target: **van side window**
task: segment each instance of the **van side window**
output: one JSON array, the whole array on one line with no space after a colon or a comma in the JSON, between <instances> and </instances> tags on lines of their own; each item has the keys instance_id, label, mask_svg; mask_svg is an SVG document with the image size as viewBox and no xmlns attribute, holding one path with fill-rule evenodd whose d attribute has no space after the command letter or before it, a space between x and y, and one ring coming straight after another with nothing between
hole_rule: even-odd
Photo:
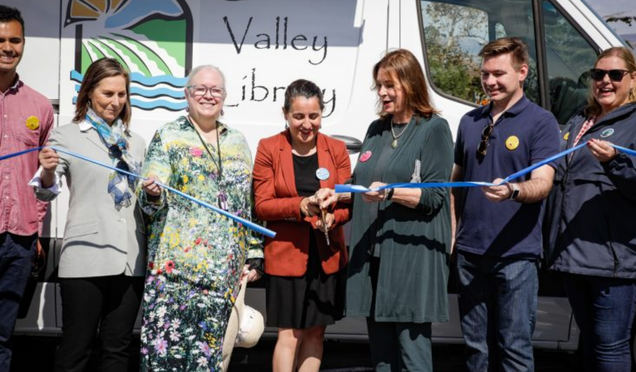
<instances>
[{"instance_id":1,"label":"van side window","mask_svg":"<svg viewBox=\"0 0 636 372\"><path fill-rule=\"evenodd\" d=\"M487 43L498 38L508 36L520 36L528 44L530 57L530 72L526 81L525 92L529 99L538 102L539 98L538 79L536 65L535 35L531 3L506 0L481 1L477 0L441 0L437 1L420 1L429 75L433 87L441 93L475 104L484 104L488 102L481 88L479 51Z\"/></svg>"},{"instance_id":2,"label":"van side window","mask_svg":"<svg viewBox=\"0 0 636 372\"><path fill-rule=\"evenodd\" d=\"M542 38L546 44L540 46L546 59L547 78L538 76L537 63L537 50L535 20L531 1L501 0L420 0L420 6L428 75L433 89L446 96L477 105L489 102L481 90L479 50L487 43L500 37L513 36L522 38L527 44L530 58L529 74L525 82L524 91L529 99L553 112L562 125L585 103L587 84L586 72L593 65L597 52L559 10L548 0L541 1L541 17L545 34ZM548 102L541 102L541 92L545 92ZM541 87L539 83L548 82L548 87Z\"/></svg>"},{"instance_id":3,"label":"van side window","mask_svg":"<svg viewBox=\"0 0 636 372\"><path fill-rule=\"evenodd\" d=\"M542 8L544 22L546 55L549 86L549 106L560 124L564 125L568 120L572 116L585 105L589 81L588 70L592 68L597 56L597 52L580 33L554 5L548 1L543 1Z\"/></svg>"}]
</instances>

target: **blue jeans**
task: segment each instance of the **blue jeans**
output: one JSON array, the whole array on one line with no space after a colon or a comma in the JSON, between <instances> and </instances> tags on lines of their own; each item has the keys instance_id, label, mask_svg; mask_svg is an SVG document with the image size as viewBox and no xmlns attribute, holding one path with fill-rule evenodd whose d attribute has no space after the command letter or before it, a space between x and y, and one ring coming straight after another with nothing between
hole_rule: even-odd
<instances>
[{"instance_id":1,"label":"blue jeans","mask_svg":"<svg viewBox=\"0 0 636 372\"><path fill-rule=\"evenodd\" d=\"M37 240L37 234L30 236L20 236L5 232L0 234L0 371L9 371L12 353L11 350L11 340L18 314L20 304L32 267L32 257L35 251Z\"/></svg>"},{"instance_id":2,"label":"blue jeans","mask_svg":"<svg viewBox=\"0 0 636 372\"><path fill-rule=\"evenodd\" d=\"M533 349L531 340L535 325L538 287L537 260L486 257L459 251L457 257L460 287L459 294L459 304L462 330L467 347L467 367L469 371L482 372L491 371L534 371Z\"/></svg>"},{"instance_id":3,"label":"blue jeans","mask_svg":"<svg viewBox=\"0 0 636 372\"><path fill-rule=\"evenodd\" d=\"M564 274L564 281L568 298L573 310L576 321L581 331L581 342L584 371L610 372L631 371L631 352L630 343L632 323L636 309L636 280L569 274Z\"/></svg>"}]
</instances>

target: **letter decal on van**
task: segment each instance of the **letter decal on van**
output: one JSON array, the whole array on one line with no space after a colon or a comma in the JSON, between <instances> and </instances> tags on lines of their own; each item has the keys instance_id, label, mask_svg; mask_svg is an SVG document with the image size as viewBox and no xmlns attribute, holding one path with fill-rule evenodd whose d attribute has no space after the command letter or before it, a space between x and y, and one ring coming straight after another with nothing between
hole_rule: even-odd
<instances>
[{"instance_id":1,"label":"letter decal on van","mask_svg":"<svg viewBox=\"0 0 636 372\"><path fill-rule=\"evenodd\" d=\"M87 68L94 61L103 57L115 58L131 72L131 105L143 110L164 109L171 111L184 110L183 89L185 77L192 67L192 14L185 0L67 0L64 28L75 27L75 40L74 69L70 73L70 79L76 83L76 92Z\"/></svg>"}]
</instances>

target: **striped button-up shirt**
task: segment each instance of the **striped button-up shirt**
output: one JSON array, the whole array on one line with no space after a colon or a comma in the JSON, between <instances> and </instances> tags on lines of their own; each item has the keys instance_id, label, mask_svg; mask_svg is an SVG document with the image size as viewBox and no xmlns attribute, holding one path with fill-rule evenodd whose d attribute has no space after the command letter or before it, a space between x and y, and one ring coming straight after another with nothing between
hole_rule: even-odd
<instances>
[{"instance_id":1,"label":"striped button-up shirt","mask_svg":"<svg viewBox=\"0 0 636 372\"><path fill-rule=\"evenodd\" d=\"M54 119L52 106L46 97L27 86L17 78L15 84L5 92L0 92L0 157L41 146L45 144L53 127ZM8 232L16 235L29 236L41 231L42 222L46 213L47 204L37 201L33 189L27 184L39 167L38 150L23 155L6 159L0 161L0 233Z\"/></svg>"}]
</instances>

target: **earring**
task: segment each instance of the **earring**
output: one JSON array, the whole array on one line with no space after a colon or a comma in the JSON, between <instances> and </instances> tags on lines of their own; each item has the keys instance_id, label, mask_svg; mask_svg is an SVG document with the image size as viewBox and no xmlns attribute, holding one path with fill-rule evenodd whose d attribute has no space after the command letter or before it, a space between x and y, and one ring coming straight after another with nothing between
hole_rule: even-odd
<instances>
[{"instance_id":1,"label":"earring","mask_svg":"<svg viewBox=\"0 0 636 372\"><path fill-rule=\"evenodd\" d=\"M220 111L220 115L223 116L224 116L224 110L223 109Z\"/></svg>"},{"instance_id":2,"label":"earring","mask_svg":"<svg viewBox=\"0 0 636 372\"><path fill-rule=\"evenodd\" d=\"M285 129L288 129L289 128L287 120L285 122Z\"/></svg>"}]
</instances>

